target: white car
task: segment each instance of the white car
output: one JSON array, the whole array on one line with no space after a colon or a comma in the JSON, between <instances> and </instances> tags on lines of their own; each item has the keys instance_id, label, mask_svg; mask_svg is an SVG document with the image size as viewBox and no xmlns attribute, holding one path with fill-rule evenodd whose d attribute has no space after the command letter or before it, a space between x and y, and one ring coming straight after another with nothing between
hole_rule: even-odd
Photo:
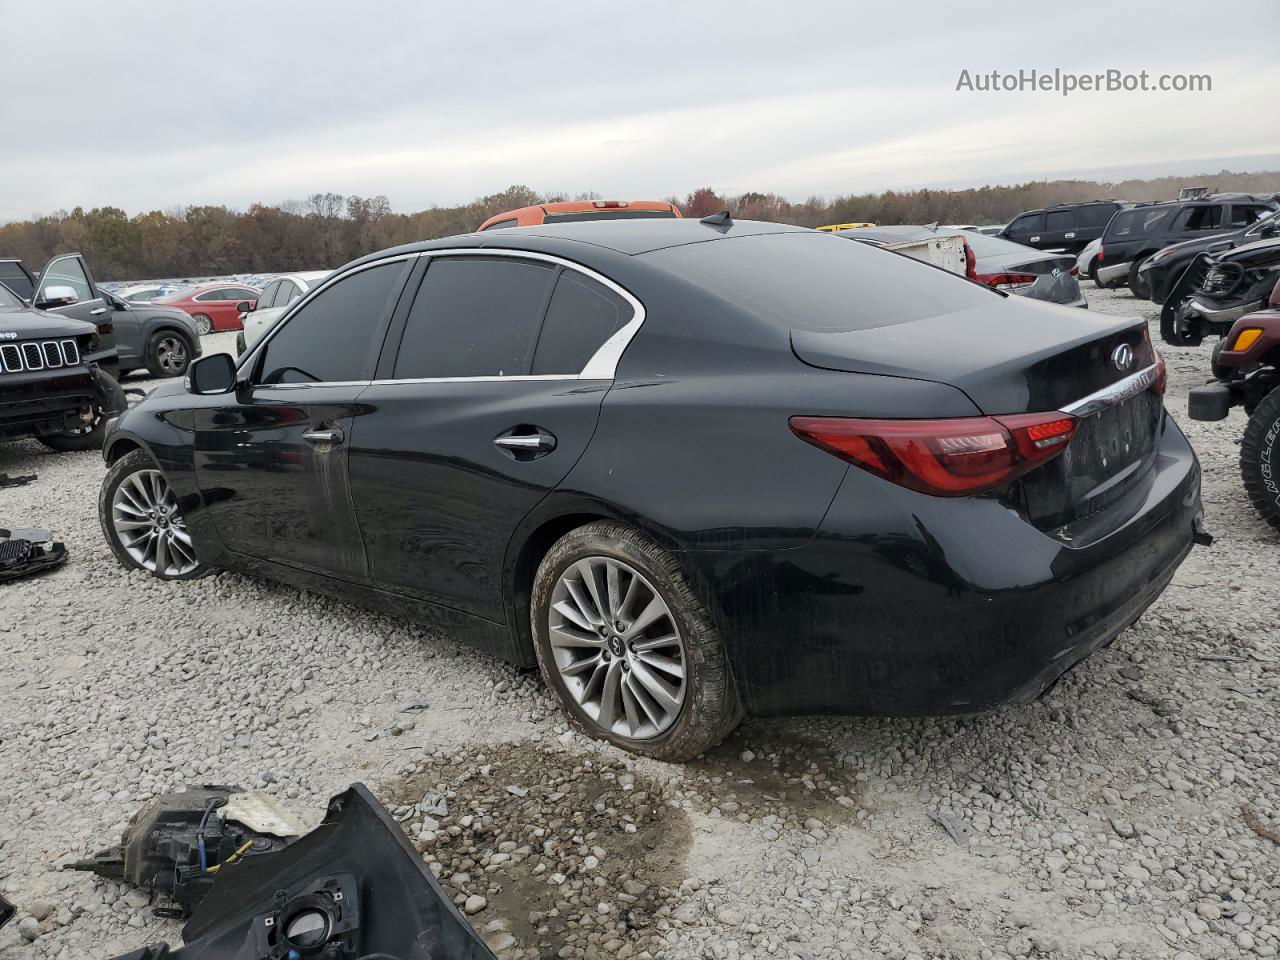
<instances>
[{"instance_id":1,"label":"white car","mask_svg":"<svg viewBox=\"0 0 1280 960\"><path fill-rule=\"evenodd\" d=\"M1096 286L1103 287L1096 273L1097 266L1096 259L1102 245L1100 237L1089 242L1080 253L1077 258L1077 271L1079 278L1083 279L1087 277L1093 280Z\"/></svg>"},{"instance_id":2,"label":"white car","mask_svg":"<svg viewBox=\"0 0 1280 960\"><path fill-rule=\"evenodd\" d=\"M313 271L279 276L267 283L257 301L255 309L241 314L243 329L237 337L237 353L242 354L251 349L284 313L287 307L330 275L330 271Z\"/></svg>"}]
</instances>

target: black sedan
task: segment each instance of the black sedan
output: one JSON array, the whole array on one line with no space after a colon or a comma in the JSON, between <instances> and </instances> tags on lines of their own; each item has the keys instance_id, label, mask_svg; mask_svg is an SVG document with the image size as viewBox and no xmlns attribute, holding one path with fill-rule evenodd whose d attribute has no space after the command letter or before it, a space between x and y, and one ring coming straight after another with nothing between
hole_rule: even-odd
<instances>
[{"instance_id":1,"label":"black sedan","mask_svg":"<svg viewBox=\"0 0 1280 960\"><path fill-rule=\"evenodd\" d=\"M190 315L178 309L144 302L130 302L102 290L102 297L110 311L109 321L113 327L118 350L120 376L144 367L151 376L162 378L183 376L191 362L201 355L200 339L196 324Z\"/></svg>"},{"instance_id":2,"label":"black sedan","mask_svg":"<svg viewBox=\"0 0 1280 960\"><path fill-rule=\"evenodd\" d=\"M886 245L946 236L962 236L973 255L968 275L970 279L1000 291L1075 307L1087 308L1087 301L1079 285L1074 254L1048 253L998 237L985 235L975 230L931 226L895 225L839 231L839 236L879 245Z\"/></svg>"},{"instance_id":3,"label":"black sedan","mask_svg":"<svg viewBox=\"0 0 1280 960\"><path fill-rule=\"evenodd\" d=\"M121 563L172 579L229 567L324 591L427 622L519 664L539 664L551 690L582 729L640 754L680 760L712 747L746 714L971 712L1036 698L1070 667L1113 639L1157 597L1191 547L1201 512L1197 458L1162 404L1163 367L1143 324L1008 296L882 249L799 228L716 218L546 225L455 237L392 249L349 264L296 303L238 363L222 353L193 363L188 384L164 384L114 422L103 444L109 467L99 498L105 536Z\"/></svg>"}]
</instances>

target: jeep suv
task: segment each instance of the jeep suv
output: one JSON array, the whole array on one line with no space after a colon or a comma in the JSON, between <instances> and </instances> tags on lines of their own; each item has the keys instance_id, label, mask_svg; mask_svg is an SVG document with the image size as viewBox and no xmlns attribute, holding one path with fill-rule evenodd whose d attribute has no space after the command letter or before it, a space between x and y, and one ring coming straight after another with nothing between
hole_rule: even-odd
<instances>
[{"instance_id":1,"label":"jeep suv","mask_svg":"<svg viewBox=\"0 0 1280 960\"><path fill-rule=\"evenodd\" d=\"M1089 242L1100 237L1112 216L1130 204L1113 200L1100 200L1080 203L1066 203L1022 213L1012 220L998 235L1013 242L1043 250L1053 250L1079 254Z\"/></svg>"},{"instance_id":2,"label":"jeep suv","mask_svg":"<svg viewBox=\"0 0 1280 960\"><path fill-rule=\"evenodd\" d=\"M1097 259L1097 275L1100 286L1126 283L1136 296L1147 296L1140 271L1146 259L1163 248L1184 241L1210 237L1248 227L1277 207L1275 198L1236 193L1211 195L1191 201L1167 201L1141 204L1116 214L1106 227Z\"/></svg>"},{"instance_id":3,"label":"jeep suv","mask_svg":"<svg viewBox=\"0 0 1280 960\"><path fill-rule=\"evenodd\" d=\"M55 257L36 278L18 259L0 260L0 441L33 437L56 451L87 450L99 446L107 418L126 407L124 393L105 367L115 370L116 352L111 336L110 314L78 253Z\"/></svg>"}]
</instances>

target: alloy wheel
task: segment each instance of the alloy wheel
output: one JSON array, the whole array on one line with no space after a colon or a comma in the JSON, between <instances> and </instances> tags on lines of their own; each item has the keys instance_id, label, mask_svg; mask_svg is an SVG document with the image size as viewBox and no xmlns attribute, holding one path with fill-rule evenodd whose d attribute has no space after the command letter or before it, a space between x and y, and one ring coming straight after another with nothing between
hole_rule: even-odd
<instances>
[{"instance_id":1,"label":"alloy wheel","mask_svg":"<svg viewBox=\"0 0 1280 960\"><path fill-rule=\"evenodd\" d=\"M212 321L208 316L201 314L196 314L193 318L196 324L198 333L202 336L206 335L212 332Z\"/></svg>"},{"instance_id":2,"label":"alloy wheel","mask_svg":"<svg viewBox=\"0 0 1280 960\"><path fill-rule=\"evenodd\" d=\"M156 357L159 367L165 372L172 375L180 374L185 370L187 363L187 351L186 346L182 339L175 335L168 335L161 338L156 344Z\"/></svg>"},{"instance_id":3,"label":"alloy wheel","mask_svg":"<svg viewBox=\"0 0 1280 960\"><path fill-rule=\"evenodd\" d=\"M181 576L194 570L199 564L176 499L163 475L157 470L141 470L125 476L112 495L111 523L120 543L133 560L153 574L164 576Z\"/></svg>"},{"instance_id":4,"label":"alloy wheel","mask_svg":"<svg viewBox=\"0 0 1280 960\"><path fill-rule=\"evenodd\" d=\"M687 659L680 631L669 607L646 577L631 566L614 558L595 556L574 562L560 575L552 589L548 628L550 648L560 679L581 710L604 731L634 740L647 740L661 735L677 721L687 698Z\"/></svg>"}]
</instances>

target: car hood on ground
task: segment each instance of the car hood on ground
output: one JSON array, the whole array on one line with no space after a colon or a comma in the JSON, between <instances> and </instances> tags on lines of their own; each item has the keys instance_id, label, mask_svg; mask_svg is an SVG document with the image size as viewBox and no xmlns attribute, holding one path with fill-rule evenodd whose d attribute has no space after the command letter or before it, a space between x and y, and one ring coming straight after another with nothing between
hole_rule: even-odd
<instances>
[{"instance_id":1,"label":"car hood on ground","mask_svg":"<svg viewBox=\"0 0 1280 960\"><path fill-rule=\"evenodd\" d=\"M0 307L0 339L0 343L7 339L29 339L37 337L74 337L96 332L96 327L92 324L55 313L33 308ZM4 336L9 333L16 333L16 337L11 338Z\"/></svg>"}]
</instances>

